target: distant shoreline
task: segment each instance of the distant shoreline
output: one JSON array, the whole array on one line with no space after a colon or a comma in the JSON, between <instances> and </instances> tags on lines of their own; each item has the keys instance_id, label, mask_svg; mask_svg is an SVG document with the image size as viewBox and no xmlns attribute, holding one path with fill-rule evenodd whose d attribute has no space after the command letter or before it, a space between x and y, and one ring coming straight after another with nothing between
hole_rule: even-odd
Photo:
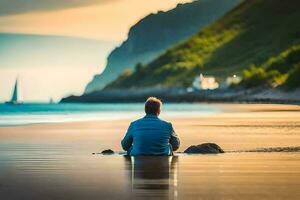
<instances>
[{"instance_id":1,"label":"distant shoreline","mask_svg":"<svg viewBox=\"0 0 300 200\"><path fill-rule=\"evenodd\" d=\"M286 100L266 99L237 100L229 99L210 99L190 101L186 99L184 100L178 100L180 101L172 100L164 100L164 102L169 103L204 103L213 104L217 103L232 104L274 104L293 105L299 105L300 107L300 101ZM75 100L63 100L59 102L60 104L67 103L125 103L123 104L130 103L143 103L144 101L145 100L138 99L134 99L127 101L122 100L124 99L114 98L116 99L108 100L87 101Z\"/></svg>"},{"instance_id":2,"label":"distant shoreline","mask_svg":"<svg viewBox=\"0 0 300 200\"><path fill-rule=\"evenodd\" d=\"M188 92L183 89L148 89L126 90L104 90L78 96L71 96L64 98L59 102L64 103L76 103L74 102L83 103L132 103L143 102L150 96L155 96L161 99L165 102L176 103L243 103L252 104L250 103L279 104L285 104L300 105L300 89L291 92L287 92L277 89L269 89L261 89L241 90L228 89L218 90L210 90L204 91Z\"/></svg>"}]
</instances>

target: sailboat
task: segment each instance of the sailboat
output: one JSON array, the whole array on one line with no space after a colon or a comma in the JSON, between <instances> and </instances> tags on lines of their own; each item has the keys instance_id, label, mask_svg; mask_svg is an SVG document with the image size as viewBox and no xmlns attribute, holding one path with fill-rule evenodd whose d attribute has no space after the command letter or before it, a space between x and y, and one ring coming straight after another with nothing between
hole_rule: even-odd
<instances>
[{"instance_id":1,"label":"sailboat","mask_svg":"<svg viewBox=\"0 0 300 200\"><path fill-rule=\"evenodd\" d=\"M52 97L51 97L49 101L49 104L54 104L54 101Z\"/></svg>"},{"instance_id":2,"label":"sailboat","mask_svg":"<svg viewBox=\"0 0 300 200\"><path fill-rule=\"evenodd\" d=\"M22 103L19 98L18 89L18 77L15 82L14 88L11 100L5 103L8 104L14 104L12 105L22 104Z\"/></svg>"}]
</instances>

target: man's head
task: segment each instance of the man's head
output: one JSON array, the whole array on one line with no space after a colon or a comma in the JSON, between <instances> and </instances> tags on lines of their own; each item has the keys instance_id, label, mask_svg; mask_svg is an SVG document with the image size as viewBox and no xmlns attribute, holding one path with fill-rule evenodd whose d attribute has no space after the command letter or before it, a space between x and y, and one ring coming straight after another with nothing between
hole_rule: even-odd
<instances>
[{"instance_id":1,"label":"man's head","mask_svg":"<svg viewBox=\"0 0 300 200\"><path fill-rule=\"evenodd\" d=\"M146 100L145 105L145 110L146 114L150 114L157 115L157 117L160 113L162 104L161 100L157 99L159 98L154 97L150 97Z\"/></svg>"}]
</instances>

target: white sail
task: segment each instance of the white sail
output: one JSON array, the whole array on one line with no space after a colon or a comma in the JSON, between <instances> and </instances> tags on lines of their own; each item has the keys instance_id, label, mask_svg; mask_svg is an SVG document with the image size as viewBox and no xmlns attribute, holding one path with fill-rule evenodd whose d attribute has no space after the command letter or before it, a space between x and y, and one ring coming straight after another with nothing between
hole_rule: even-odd
<instances>
[{"instance_id":1,"label":"white sail","mask_svg":"<svg viewBox=\"0 0 300 200\"><path fill-rule=\"evenodd\" d=\"M18 82L18 78L17 78L15 83L11 99L11 100L5 103L10 104L22 104L21 100L20 102L19 93Z\"/></svg>"},{"instance_id":2,"label":"white sail","mask_svg":"<svg viewBox=\"0 0 300 200\"><path fill-rule=\"evenodd\" d=\"M16 79L16 80L13 93L11 100L11 102L18 102L18 79Z\"/></svg>"}]
</instances>

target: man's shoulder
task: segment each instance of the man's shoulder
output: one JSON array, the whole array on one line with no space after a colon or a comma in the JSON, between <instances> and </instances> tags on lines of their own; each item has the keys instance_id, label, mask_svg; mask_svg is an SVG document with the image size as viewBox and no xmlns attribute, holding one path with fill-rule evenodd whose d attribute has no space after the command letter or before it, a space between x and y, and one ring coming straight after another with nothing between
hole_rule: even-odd
<instances>
[{"instance_id":1,"label":"man's shoulder","mask_svg":"<svg viewBox=\"0 0 300 200\"><path fill-rule=\"evenodd\" d=\"M142 118L132 121L130 125L134 125L138 124L142 122L144 118Z\"/></svg>"},{"instance_id":2,"label":"man's shoulder","mask_svg":"<svg viewBox=\"0 0 300 200\"><path fill-rule=\"evenodd\" d=\"M167 127L168 129L172 129L172 123L161 119L159 119L160 123L164 126L162 127Z\"/></svg>"},{"instance_id":3,"label":"man's shoulder","mask_svg":"<svg viewBox=\"0 0 300 200\"><path fill-rule=\"evenodd\" d=\"M166 125L172 125L172 123L164 120L163 119L159 119L161 123L165 124Z\"/></svg>"}]
</instances>

